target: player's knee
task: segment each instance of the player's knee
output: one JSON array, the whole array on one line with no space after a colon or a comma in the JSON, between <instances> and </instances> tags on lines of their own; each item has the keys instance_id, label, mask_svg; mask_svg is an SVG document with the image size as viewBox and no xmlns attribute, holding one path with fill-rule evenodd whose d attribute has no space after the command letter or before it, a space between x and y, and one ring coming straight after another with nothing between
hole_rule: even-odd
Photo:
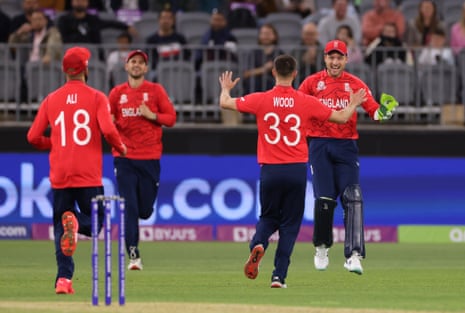
<instances>
[{"instance_id":1,"label":"player's knee","mask_svg":"<svg viewBox=\"0 0 465 313\"><path fill-rule=\"evenodd\" d=\"M353 185L348 185L344 190L342 196L342 200L343 204L346 204L356 202L363 203L362 192L359 184L351 184Z\"/></svg>"}]
</instances>

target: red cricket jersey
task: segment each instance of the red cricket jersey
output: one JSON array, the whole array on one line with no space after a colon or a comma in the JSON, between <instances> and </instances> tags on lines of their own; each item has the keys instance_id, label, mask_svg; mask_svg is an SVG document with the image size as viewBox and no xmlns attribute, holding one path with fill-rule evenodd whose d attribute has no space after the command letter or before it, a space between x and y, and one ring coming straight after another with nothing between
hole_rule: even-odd
<instances>
[{"instance_id":1,"label":"red cricket jersey","mask_svg":"<svg viewBox=\"0 0 465 313\"><path fill-rule=\"evenodd\" d=\"M350 88L355 92L361 88L365 89L367 93L367 100L361 104L363 108L372 119L379 105L373 97L367 85L355 76L344 71L341 76L337 78L330 77L325 69L306 78L300 85L299 90L306 94L314 96L324 105L333 110L341 110L348 106L350 102ZM358 139L358 134L356 126L357 122L357 115L355 112L352 117L344 124L338 124L327 121L323 121L312 119L307 134L310 137L320 137L350 139Z\"/></svg>"},{"instance_id":2,"label":"red cricket jersey","mask_svg":"<svg viewBox=\"0 0 465 313\"><path fill-rule=\"evenodd\" d=\"M27 134L28 141L38 149L51 149L49 157L50 169L50 181L53 188L87 187L102 186L102 133L111 145L122 152L123 143L112 121L107 97L101 92L88 86L83 81L71 80L55 91L51 93L42 101L37 114ZM44 136L44 131L50 126L51 130L50 137Z\"/></svg>"},{"instance_id":3,"label":"red cricket jersey","mask_svg":"<svg viewBox=\"0 0 465 313\"><path fill-rule=\"evenodd\" d=\"M115 118L115 124L128 149L126 157L132 159L160 159L162 152L162 126L172 127L176 121L176 112L163 86L157 83L150 82L145 80L139 87L133 88L126 82L114 87L111 91L109 97L110 101L111 111ZM139 107L142 103L146 104L152 112L156 113L157 117L156 121L151 121L142 116L140 112ZM118 154L113 150L113 155Z\"/></svg>"},{"instance_id":4,"label":"red cricket jersey","mask_svg":"<svg viewBox=\"0 0 465 313\"><path fill-rule=\"evenodd\" d=\"M305 163L308 161L308 150L306 140L306 132L307 124L310 119L315 119L323 121L328 119L332 111L328 108L320 104L316 98L303 94L292 87L276 86L269 91L253 93L237 99L236 104L239 111L255 114L258 131L257 153L258 163L263 164L272 164Z\"/></svg>"}]
</instances>

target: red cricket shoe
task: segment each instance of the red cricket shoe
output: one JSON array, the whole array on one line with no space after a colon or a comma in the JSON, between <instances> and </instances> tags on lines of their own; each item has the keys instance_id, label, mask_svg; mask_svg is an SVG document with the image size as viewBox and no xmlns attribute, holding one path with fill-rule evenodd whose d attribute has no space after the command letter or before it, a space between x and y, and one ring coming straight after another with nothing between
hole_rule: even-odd
<instances>
[{"instance_id":1,"label":"red cricket shoe","mask_svg":"<svg viewBox=\"0 0 465 313\"><path fill-rule=\"evenodd\" d=\"M246 276L250 279L254 279L258 276L259 270L259 264L261 260L265 253L265 250L262 244L258 244L253 248L247 261L244 267L244 272Z\"/></svg>"},{"instance_id":2,"label":"red cricket shoe","mask_svg":"<svg viewBox=\"0 0 465 313\"><path fill-rule=\"evenodd\" d=\"M58 279L56 283L56 288L55 290L56 294L74 294L74 290L72 287L72 280L65 278L58 278Z\"/></svg>"},{"instance_id":3,"label":"red cricket shoe","mask_svg":"<svg viewBox=\"0 0 465 313\"><path fill-rule=\"evenodd\" d=\"M78 237L78 221L74 214L70 211L65 211L62 216L62 223L64 231L63 235L62 235L60 244L62 252L65 256L72 256L76 250Z\"/></svg>"}]
</instances>

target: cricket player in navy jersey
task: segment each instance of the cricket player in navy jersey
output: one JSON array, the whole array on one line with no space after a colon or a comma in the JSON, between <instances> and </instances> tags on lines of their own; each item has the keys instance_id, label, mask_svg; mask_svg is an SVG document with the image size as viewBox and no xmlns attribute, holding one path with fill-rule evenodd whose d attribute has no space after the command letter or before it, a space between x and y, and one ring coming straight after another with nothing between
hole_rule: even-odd
<instances>
[{"instance_id":1,"label":"cricket player in navy jersey","mask_svg":"<svg viewBox=\"0 0 465 313\"><path fill-rule=\"evenodd\" d=\"M53 225L55 240L55 254L58 269L55 284L55 293L60 294L73 294L72 278L74 273L75 265L72 257L77 247L78 232L91 237L91 198L103 194L102 171L102 133L118 155L126 153L126 148L112 121L110 113L108 99L102 92L89 87L86 83L88 72L88 62L91 56L89 50L83 47L72 47L65 52L62 62L63 71L66 75L66 82L63 86L52 92L42 101L37 114L28 132L27 141L37 148L43 150L49 150L50 175L49 176L53 194ZM99 206L99 230L103 224L103 206ZM44 136L45 131L49 126L51 130L50 136ZM80 209L76 211L76 204Z\"/></svg>"},{"instance_id":2,"label":"cricket player in navy jersey","mask_svg":"<svg viewBox=\"0 0 465 313\"><path fill-rule=\"evenodd\" d=\"M230 97L230 90L238 83L239 78L232 80L232 71L223 72L219 79L221 85L220 106L225 109L236 110L240 112L255 114L258 131L257 158L260 165L260 201L261 211L255 234L249 245L250 255L244 267L244 274L251 279L255 279L258 274L259 264L269 244L269 238L274 232L279 231L279 239L274 260L274 268L271 278L271 288L287 288L285 281L287 276L290 259L304 214L308 153L306 138L307 125L310 120L329 121L339 123L344 123L352 116L356 108L365 98L365 90L361 89L355 93L350 93L350 100L345 110L335 111L323 105L315 98L299 92L292 87L292 83L297 74L297 67L296 60L288 55L280 55L274 59L272 73L275 78L275 87L268 91L252 93L239 98Z\"/></svg>"},{"instance_id":3,"label":"cricket player in navy jersey","mask_svg":"<svg viewBox=\"0 0 465 313\"><path fill-rule=\"evenodd\" d=\"M317 270L325 270L329 264L328 252L333 243L333 219L338 197L342 203L344 211L345 238L344 253L346 260L344 266L348 271L360 274L364 273L360 260L365 257L364 227L363 218L363 200L359 180L359 165L357 140L359 135L356 128L357 114L353 113L347 123L338 125L313 119L309 125L307 135L310 139L309 148L309 156L315 201L314 210L314 224L313 243L316 248L314 259L314 265ZM351 91L365 90L367 96L361 105L371 118L377 121L382 121L390 119L394 110L398 104L394 97L386 94L381 95L381 105L374 99L367 85L358 78L344 71L347 60L347 48L345 42L334 40L326 44L324 52L325 69L308 77L301 83L299 90L306 94L316 97L321 103L334 111L344 110L349 104Z\"/></svg>"},{"instance_id":4,"label":"cricket player in navy jersey","mask_svg":"<svg viewBox=\"0 0 465 313\"><path fill-rule=\"evenodd\" d=\"M134 50L129 53L126 60L125 68L128 74L128 81L117 86L112 89L109 96L112 114L117 128L121 136L127 145L127 155L123 158L113 150L115 172L119 193L126 200L125 235L126 247L130 262L128 266L128 270L142 270L143 266L138 245L139 241L139 219L148 219L153 213L153 207L157 197L160 175L160 160L162 153L162 126L172 127L176 121L176 112L163 86L146 80L145 76L148 71L148 55L141 50Z\"/></svg>"}]
</instances>

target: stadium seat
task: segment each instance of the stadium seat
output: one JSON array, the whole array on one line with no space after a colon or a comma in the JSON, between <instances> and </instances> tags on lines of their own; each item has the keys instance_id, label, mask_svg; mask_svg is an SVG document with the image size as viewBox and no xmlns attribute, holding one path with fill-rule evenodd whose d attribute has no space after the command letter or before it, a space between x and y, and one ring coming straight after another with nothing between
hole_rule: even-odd
<instances>
[{"instance_id":1,"label":"stadium seat","mask_svg":"<svg viewBox=\"0 0 465 313\"><path fill-rule=\"evenodd\" d=\"M207 30L210 26L210 21L211 15L205 12L178 12L176 15L176 30L185 36L188 44L199 44L202 37Z\"/></svg>"},{"instance_id":2,"label":"stadium seat","mask_svg":"<svg viewBox=\"0 0 465 313\"><path fill-rule=\"evenodd\" d=\"M406 21L411 21L409 20L415 19L418 13L418 7L421 0L405 0L400 4L399 9L403 14L405 18Z\"/></svg>"},{"instance_id":3,"label":"stadium seat","mask_svg":"<svg viewBox=\"0 0 465 313\"><path fill-rule=\"evenodd\" d=\"M446 104L452 104L456 103L457 97L457 74L455 66L447 64L439 64L441 65L425 66L418 67L418 73L420 80L422 98L427 106Z\"/></svg>"},{"instance_id":4,"label":"stadium seat","mask_svg":"<svg viewBox=\"0 0 465 313\"><path fill-rule=\"evenodd\" d=\"M64 76L60 62L54 62L48 65L45 65L41 62L26 62L25 72L28 92L28 103L35 102L39 102L43 100L49 93L57 89L63 84L64 80Z\"/></svg>"},{"instance_id":5,"label":"stadium seat","mask_svg":"<svg viewBox=\"0 0 465 313\"><path fill-rule=\"evenodd\" d=\"M109 90L109 79L105 64L102 62L90 62L88 66L89 70L88 79L87 83L88 85L105 93L108 94Z\"/></svg>"},{"instance_id":6,"label":"stadium seat","mask_svg":"<svg viewBox=\"0 0 465 313\"><path fill-rule=\"evenodd\" d=\"M378 95L384 92L395 96L401 106L412 104L415 100L414 83L414 71L413 67L403 63L385 63L380 65L379 65L376 71L377 75L377 91Z\"/></svg>"},{"instance_id":7,"label":"stadium seat","mask_svg":"<svg viewBox=\"0 0 465 313\"><path fill-rule=\"evenodd\" d=\"M234 62L226 61L207 61L202 64L200 77L201 75L202 92L203 104L215 104L216 110L219 110L218 104L218 100L220 92L220 86L218 82L218 78L222 72L227 71L232 71L233 73L237 73L237 66Z\"/></svg>"},{"instance_id":8,"label":"stadium seat","mask_svg":"<svg viewBox=\"0 0 465 313\"><path fill-rule=\"evenodd\" d=\"M139 36L136 41L145 43L146 39L156 31L158 27L158 15L156 14L143 14L140 19L141 20L135 21L133 26L137 29Z\"/></svg>"},{"instance_id":9,"label":"stadium seat","mask_svg":"<svg viewBox=\"0 0 465 313\"><path fill-rule=\"evenodd\" d=\"M195 84L196 74L193 63L188 61L178 61L160 61L157 65L157 81L164 86L168 94L175 105L178 106L184 103L195 103Z\"/></svg>"},{"instance_id":10,"label":"stadium seat","mask_svg":"<svg viewBox=\"0 0 465 313\"><path fill-rule=\"evenodd\" d=\"M238 46L255 46L257 45L258 37L258 29L256 28L236 28L231 31L232 33L236 38L238 42Z\"/></svg>"},{"instance_id":11,"label":"stadium seat","mask_svg":"<svg viewBox=\"0 0 465 313\"><path fill-rule=\"evenodd\" d=\"M366 83L370 90L375 91L375 86L374 82L373 71L371 67L368 64L364 63L348 63L345 68L347 72L348 72L356 76Z\"/></svg>"},{"instance_id":12,"label":"stadium seat","mask_svg":"<svg viewBox=\"0 0 465 313\"><path fill-rule=\"evenodd\" d=\"M16 67L14 63L0 61L0 102L7 102L14 101L19 98L19 93L18 95L19 87L19 72Z\"/></svg>"},{"instance_id":13,"label":"stadium seat","mask_svg":"<svg viewBox=\"0 0 465 313\"><path fill-rule=\"evenodd\" d=\"M289 50L289 47L295 46L300 44L301 37L302 19L300 15L292 13L272 13L267 15L264 19L264 23L268 23L273 25L276 29L278 33L279 37L279 44L281 48L285 50Z\"/></svg>"}]
</instances>

